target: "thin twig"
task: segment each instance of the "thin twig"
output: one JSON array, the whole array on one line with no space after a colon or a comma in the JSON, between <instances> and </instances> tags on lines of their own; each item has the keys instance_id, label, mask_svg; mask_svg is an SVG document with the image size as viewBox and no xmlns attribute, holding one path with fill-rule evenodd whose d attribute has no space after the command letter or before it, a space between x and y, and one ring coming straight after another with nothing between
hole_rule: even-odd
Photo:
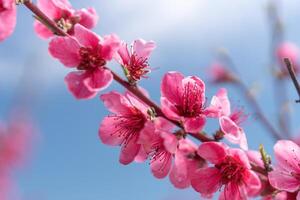
<instances>
[{"instance_id":1,"label":"thin twig","mask_svg":"<svg viewBox=\"0 0 300 200\"><path fill-rule=\"evenodd\" d=\"M296 103L300 103L300 86L298 81L296 75L293 65L289 59L290 58L284 58L284 62L289 72L291 78L293 82L299 97L298 101L297 99L296 102Z\"/></svg>"}]
</instances>

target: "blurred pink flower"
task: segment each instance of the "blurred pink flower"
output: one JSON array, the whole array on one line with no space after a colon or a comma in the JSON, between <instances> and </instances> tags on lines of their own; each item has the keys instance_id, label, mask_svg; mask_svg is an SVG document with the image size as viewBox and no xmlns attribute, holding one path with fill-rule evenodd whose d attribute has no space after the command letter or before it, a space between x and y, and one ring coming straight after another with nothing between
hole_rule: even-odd
<instances>
[{"instance_id":1,"label":"blurred pink flower","mask_svg":"<svg viewBox=\"0 0 300 200\"><path fill-rule=\"evenodd\" d=\"M150 72L150 68L148 62L149 57L151 53L154 49L156 47L154 42L152 41L147 42L141 39L138 39L133 42L130 49L128 49L128 45L127 44L123 42L120 47L116 56L116 60L123 66L126 71L127 78L131 81L137 81L144 77L146 77L145 75Z\"/></svg>"},{"instance_id":2,"label":"blurred pink flower","mask_svg":"<svg viewBox=\"0 0 300 200\"><path fill-rule=\"evenodd\" d=\"M121 145L122 147L119 160L121 163L126 165L132 162L138 154L141 146L138 142L139 136L145 125L148 119L147 116L148 107L141 102L128 92L123 95L116 92L109 92L109 93L101 95L101 98L105 105L113 115L108 116L104 118L100 126L99 131L99 136L101 140L104 144L115 146Z\"/></svg>"},{"instance_id":3,"label":"blurred pink flower","mask_svg":"<svg viewBox=\"0 0 300 200\"><path fill-rule=\"evenodd\" d=\"M212 82L215 83L221 83L232 82L236 81L236 77L224 66L220 63L216 62L212 64L209 69L209 74Z\"/></svg>"},{"instance_id":4,"label":"blurred pink flower","mask_svg":"<svg viewBox=\"0 0 300 200\"><path fill-rule=\"evenodd\" d=\"M8 37L12 34L15 28L16 22L16 9L15 0L0 0L0 41L2 41Z\"/></svg>"},{"instance_id":5,"label":"blurred pink flower","mask_svg":"<svg viewBox=\"0 0 300 200\"><path fill-rule=\"evenodd\" d=\"M244 131L240 126L240 124L244 119L243 120L244 114L240 111L238 111L231 113L230 102L228 98L227 91L225 88L221 88L213 98L212 98L210 106L207 108L208 116L212 117L219 118L219 122L220 124L221 130L224 134L224 137L231 142L235 144L239 144L242 149L247 150L248 150L248 147L246 135Z\"/></svg>"},{"instance_id":6,"label":"blurred pink flower","mask_svg":"<svg viewBox=\"0 0 300 200\"><path fill-rule=\"evenodd\" d=\"M56 37L52 39L49 45L49 52L53 57L58 59L67 67L76 67L78 71L71 72L65 77L65 81L71 93L78 99L87 99L92 98L96 95L98 91L102 90L109 86L113 79L113 76L109 70L105 69L106 62L111 60L113 56L119 48L119 40L117 36L113 35L109 35L102 38L82 26L77 24L74 29L74 37Z\"/></svg>"},{"instance_id":7,"label":"blurred pink flower","mask_svg":"<svg viewBox=\"0 0 300 200\"><path fill-rule=\"evenodd\" d=\"M98 16L94 8L82 9L78 10L74 10L68 0L38 0L37 3L38 7L51 19L55 21L57 25L69 34L74 34L74 24L80 24L86 28L91 29L96 26L98 20ZM42 38L46 39L53 36L53 34L47 27L37 20L36 20L34 24L34 28L37 34Z\"/></svg>"},{"instance_id":8,"label":"blurred pink flower","mask_svg":"<svg viewBox=\"0 0 300 200\"><path fill-rule=\"evenodd\" d=\"M275 188L283 191L292 192L298 192L297 198L300 199L300 195L299 191L300 187L300 151L300 147L292 141L286 140L279 140L274 147L274 151L277 162L278 162L276 168L275 166L273 171L269 172L269 180L271 185Z\"/></svg>"},{"instance_id":9,"label":"blurred pink flower","mask_svg":"<svg viewBox=\"0 0 300 200\"><path fill-rule=\"evenodd\" d=\"M171 168L172 162L172 158L176 150L178 142L176 136L171 133L173 126L170 122L162 118L157 118L153 121L148 121L145 125L144 129L141 131L138 143L142 145L143 150L150 159L150 164L153 175L157 178L163 178L167 176Z\"/></svg>"},{"instance_id":10,"label":"blurred pink flower","mask_svg":"<svg viewBox=\"0 0 300 200\"><path fill-rule=\"evenodd\" d=\"M198 155L213 164L213 166L197 170L191 182L194 189L205 196L213 194L219 190L224 186L219 199L242 200L247 199L247 196L251 196L261 189L261 184L258 176L251 170L251 166L245 152L239 149L232 149L228 147L221 143L215 142L207 142L201 144L198 150Z\"/></svg>"},{"instance_id":11,"label":"blurred pink flower","mask_svg":"<svg viewBox=\"0 0 300 200\"><path fill-rule=\"evenodd\" d=\"M285 59L283 58L289 58L292 63L294 66L295 72L298 73L300 69L299 68L299 63L300 49L294 43L288 42L283 42L283 43L279 45L277 50L276 52L278 60L282 68L283 73L286 74L287 74L287 69L285 64L283 60Z\"/></svg>"},{"instance_id":12,"label":"blurred pink flower","mask_svg":"<svg viewBox=\"0 0 300 200\"><path fill-rule=\"evenodd\" d=\"M162 110L167 117L173 120L175 120L183 124L184 128L187 132L196 133L202 130L204 126L206 121L206 117L204 113L205 97L205 85L203 81L196 76L192 76L184 77L181 73L177 72L168 72L163 78L161 86L161 92L162 96L161 98Z\"/></svg>"}]
</instances>

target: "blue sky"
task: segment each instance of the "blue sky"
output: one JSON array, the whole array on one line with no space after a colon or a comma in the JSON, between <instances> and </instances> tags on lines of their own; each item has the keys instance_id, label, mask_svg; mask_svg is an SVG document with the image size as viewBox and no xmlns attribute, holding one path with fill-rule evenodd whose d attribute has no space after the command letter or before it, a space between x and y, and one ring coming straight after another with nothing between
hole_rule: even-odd
<instances>
[{"instance_id":1,"label":"blue sky","mask_svg":"<svg viewBox=\"0 0 300 200\"><path fill-rule=\"evenodd\" d=\"M177 190L173 188L167 179L163 180L154 179L150 173L148 163L142 164L132 164L128 166L121 166L118 162L119 149L106 146L100 143L97 132L99 124L107 112L98 98L86 101L77 101L70 94L64 85L63 78L68 71L58 62L50 58L47 51L47 42L39 39L33 32L31 14L25 8L21 7L18 14L18 26L12 37L0 44L0 117L5 118L22 74L26 73L31 75L30 79L32 84L29 88L35 91L35 98L30 100L34 117L41 133L31 160L27 167L16 174L16 179L24 200L63 200L67 199L78 200L175 200L183 199L188 200L197 199L198 194L192 190ZM148 0L144 1L134 0L121 1L117 0L92 0L80 1L70 0L76 8L94 6L100 15L100 21L95 31L100 34L116 33L123 39L130 42L136 38L142 38L156 41L158 46L150 60L150 64L155 68L149 79L142 81L142 86L146 88L155 100L159 100L159 95L160 80L164 73L171 70L177 70L182 72L186 75L199 75L203 80L207 80L207 67L213 60L217 48L226 46L235 61L245 82L250 85L255 85L259 90L257 97L271 122L275 122L274 97L270 83L271 78L268 73L269 53L270 40L265 11L267 1L255 0L249 1L233 0L229 3L225 0ZM300 46L299 9L300 3L292 0L285 0L281 12L285 22L287 40L292 41ZM264 144L270 152L274 143L253 116L244 124L251 149L256 149L260 143ZM243 106L250 115L252 111L244 99L232 87L228 85L230 98L235 106ZM295 116L299 112L299 108L290 113L294 116L293 127L295 134L300 128ZM208 99L217 91L218 87L207 85L207 93ZM291 83L287 81L291 102L295 99L296 95ZM113 84L108 90L123 90L117 84Z\"/></svg>"}]
</instances>

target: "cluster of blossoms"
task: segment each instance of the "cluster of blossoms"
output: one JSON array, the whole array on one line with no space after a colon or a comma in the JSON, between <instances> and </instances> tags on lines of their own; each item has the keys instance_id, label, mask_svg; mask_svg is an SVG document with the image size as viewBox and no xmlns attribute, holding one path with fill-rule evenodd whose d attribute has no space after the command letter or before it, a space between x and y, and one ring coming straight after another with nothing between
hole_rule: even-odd
<instances>
[{"instance_id":1,"label":"cluster of blossoms","mask_svg":"<svg viewBox=\"0 0 300 200\"><path fill-rule=\"evenodd\" d=\"M74 10L68 0L38 0L37 8L53 21L55 26L61 29L66 34L58 35L51 32L53 24L48 24L42 16L37 16L38 21L33 24L37 34L44 39L50 39L49 46L49 53L66 67L74 69L65 78L68 89L76 99L92 99L101 91L105 89L115 80L127 88L124 93L112 91L99 96L111 114L103 119L99 128L99 138L105 144L113 146L121 146L119 161L125 165L135 162L143 162L149 159L151 171L155 177L160 179L168 176L172 184L177 188L183 189L191 186L204 197L211 198L219 191L219 199L242 200L261 195L266 199L300 199L297 194L300 188L300 147L290 141L279 140L274 148L278 166L272 167L265 159L262 152L248 150L247 138L242 126L245 116L241 110L232 110L226 89L222 88L207 102L205 83L197 76L185 76L179 72L169 72L164 75L161 84L161 107L152 102L147 92L137 84L140 79L146 78L151 69L148 62L151 53L156 47L155 42L138 39L129 45L114 34L107 35L102 37L90 30L96 25L98 17L94 9L90 8L86 9ZM15 6L13 1L7 0L0 0L0 39L4 39L11 33L15 23ZM219 63L214 63L212 73L215 82L230 82L237 81L236 77ZM296 64L298 57L298 49L292 45L286 43L278 48L278 58L289 57ZM113 61L119 63L124 72L125 81L108 68L108 63ZM215 134L211 135L204 133L206 121L214 118L218 123ZM187 137L192 136L201 141L200 146ZM225 138L229 144L235 144L235 149L220 140Z\"/></svg>"}]
</instances>

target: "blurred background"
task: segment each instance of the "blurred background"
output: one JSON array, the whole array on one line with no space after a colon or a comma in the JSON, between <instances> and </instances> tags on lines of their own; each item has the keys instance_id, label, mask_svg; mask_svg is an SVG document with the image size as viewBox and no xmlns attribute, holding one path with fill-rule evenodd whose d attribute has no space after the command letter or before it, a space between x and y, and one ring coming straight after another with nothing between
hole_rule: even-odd
<instances>
[{"instance_id":1,"label":"blurred background","mask_svg":"<svg viewBox=\"0 0 300 200\"><path fill-rule=\"evenodd\" d=\"M5 119L11 108L12 102L25 101L31 109L32 117L40 133L35 144L34 150L26 166L14 174L19 195L24 200L131 200L188 200L199 199L199 195L191 189L177 191L168 180L158 180L152 177L148 163L123 166L118 163L119 149L102 145L98 138L98 127L103 117L109 114L98 97L91 100L78 101L67 91L63 78L69 70L48 55L47 42L37 37L32 28L33 18L29 11L20 5L18 9L18 23L14 34L0 45L0 118ZM213 0L128 0L124 1L116 0L70 0L75 8L93 6L98 12L100 20L95 31L101 35L115 33L128 43L137 38L156 41L157 47L150 59L150 65L155 68L148 79L142 81L141 85L149 91L152 98L158 102L160 95L159 91L161 78L166 71L177 70L187 75L197 75L207 82L207 96L209 100L222 85L209 84L208 68L215 59L217 49L223 47L227 49L241 74L240 78L250 87L255 89L257 100L268 118L277 127L276 95L273 94L272 79L269 66L271 61L270 54L271 38L270 23L267 16L267 6L269 1L263 0L246 1L242 0ZM244 124L250 148L257 149L260 143L264 144L268 152L272 152L272 147L275 142L260 124L247 102L234 87L226 84L233 106L242 107L250 117ZM300 11L300 2L292 0L278 1L280 15L284 23L286 40L300 45ZM293 103L297 96L291 81L287 78L286 82L290 103L291 131L295 137L300 133L299 115L300 109ZM115 82L107 89L123 91ZM119 68L113 67L116 71L121 72Z\"/></svg>"}]
</instances>

